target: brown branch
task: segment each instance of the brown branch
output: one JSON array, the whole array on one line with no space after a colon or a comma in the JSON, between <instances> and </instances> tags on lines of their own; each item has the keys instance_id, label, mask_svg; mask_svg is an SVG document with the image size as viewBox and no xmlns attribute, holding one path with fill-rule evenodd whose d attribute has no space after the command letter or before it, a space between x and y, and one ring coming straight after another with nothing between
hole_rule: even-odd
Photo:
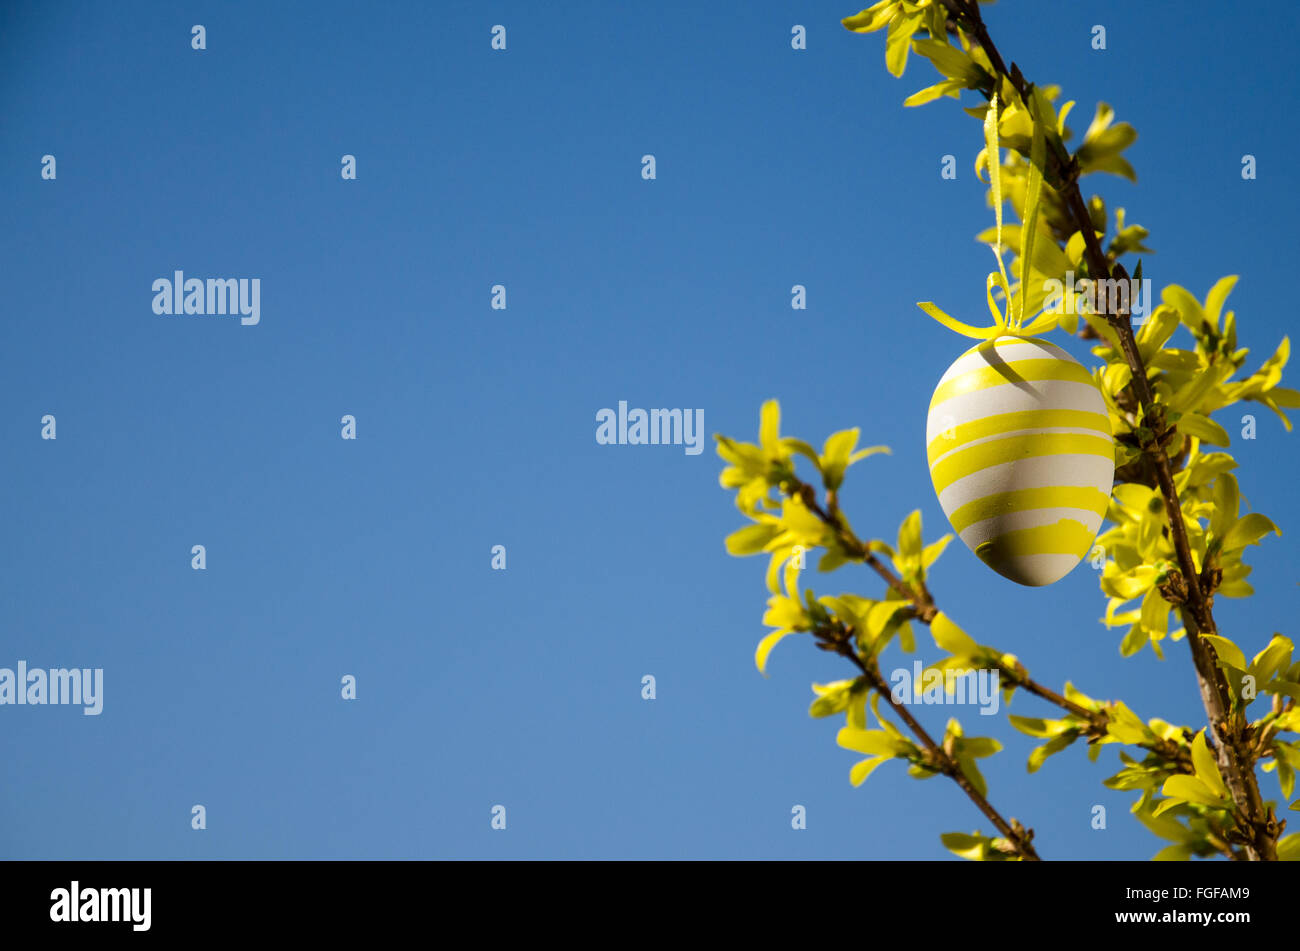
<instances>
[{"instance_id":1,"label":"brown branch","mask_svg":"<svg viewBox=\"0 0 1300 951\"><path fill-rule=\"evenodd\" d=\"M913 586L903 581L878 559L872 551L844 526L835 505L829 503L824 509L818 501L813 486L792 478L791 496L797 495L807 508L818 516L820 520L835 532L845 550L851 557L863 561L905 599L911 601L915 607L918 619L929 625L939 611L923 582Z\"/></svg>"},{"instance_id":2,"label":"brown branch","mask_svg":"<svg viewBox=\"0 0 1300 951\"><path fill-rule=\"evenodd\" d=\"M953 757L930 737L928 733L904 705L895 700L889 687L874 662L865 662L854 648L851 637L840 637L833 641L837 652L846 657L857 666L870 687L879 694L921 743L929 759L937 770L954 781L989 820L1022 858L1031 861L1041 861L1032 844L1033 830L1026 829L1013 818L1009 823L973 784Z\"/></svg>"},{"instance_id":3,"label":"brown branch","mask_svg":"<svg viewBox=\"0 0 1300 951\"><path fill-rule=\"evenodd\" d=\"M1212 646L1199 635L1218 633L1212 612L1212 598L1203 588L1187 535L1171 465L1163 445L1174 430L1166 426L1162 408L1155 402L1142 358L1138 350L1126 304L1122 303L1115 313L1102 314L1113 329L1132 374L1132 384L1143 412L1143 430L1150 433L1141 446L1152 462L1165 507L1170 536L1188 595L1183 615L1203 703L1214 737L1217 761L1238 811L1251 832L1246 848L1250 859L1276 860L1277 820L1263 805L1249 752L1240 745L1247 728L1243 712L1233 709L1231 695ZM1054 146L1049 156L1064 204L1085 243L1085 255L1093 281L1129 278L1121 264L1112 267L1097 238L1088 210L1078 185L1079 165L1074 157L1064 162ZM1009 71L984 25L976 0L947 0L946 4L980 45L999 78L1008 80L1027 106L1030 88L1014 63Z\"/></svg>"},{"instance_id":4,"label":"brown branch","mask_svg":"<svg viewBox=\"0 0 1300 951\"><path fill-rule=\"evenodd\" d=\"M1227 691L1222 672L1218 666L1211 646L1200 639L1196 631L1196 620L1185 609L1181 614L1189 639L1203 702L1214 734L1216 758L1224 780L1241 815L1245 819L1251 833L1244 845L1251 860L1277 861L1276 842L1280 829L1274 814L1264 805L1255 776L1253 751L1244 731L1244 718L1240 713L1228 714L1223 708L1223 698ZM1235 725L1240 718L1241 728Z\"/></svg>"},{"instance_id":5,"label":"brown branch","mask_svg":"<svg viewBox=\"0 0 1300 951\"><path fill-rule=\"evenodd\" d=\"M787 479L786 491L792 496L796 496L834 532L838 543L851 557L864 561L902 598L912 602L914 610L912 617L930 625L939 610L924 582L906 583L875 557L874 553L839 519L837 503L829 491L830 501L823 507L819 502L812 486L791 475ZM1097 738L1106 736L1109 716L1105 711L1096 711L1083 707L1031 678L1025 670L1007 665L998 658L989 657L988 661L999 673L1017 687L1050 702L1085 722L1088 726L1084 736ZM1184 747L1163 738L1149 742L1131 744L1152 752L1176 765L1184 773L1195 774L1189 751Z\"/></svg>"},{"instance_id":6,"label":"brown branch","mask_svg":"<svg viewBox=\"0 0 1300 951\"><path fill-rule=\"evenodd\" d=\"M1271 749L1272 741L1280 731L1276 720L1258 732L1253 741L1252 758L1256 760L1264 759L1274 755ZM1288 712L1294 708L1296 701L1292 698L1287 698L1284 702L1281 694L1273 694L1272 715L1278 715Z\"/></svg>"}]
</instances>

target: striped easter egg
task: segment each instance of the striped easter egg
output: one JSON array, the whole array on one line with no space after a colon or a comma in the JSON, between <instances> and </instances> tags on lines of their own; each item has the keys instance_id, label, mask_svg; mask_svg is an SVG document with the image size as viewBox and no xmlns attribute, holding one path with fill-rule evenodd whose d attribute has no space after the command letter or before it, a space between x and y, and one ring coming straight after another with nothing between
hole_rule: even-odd
<instances>
[{"instance_id":1,"label":"striped easter egg","mask_svg":"<svg viewBox=\"0 0 1300 951\"><path fill-rule=\"evenodd\" d=\"M1103 397L1086 369L1061 348L1037 338L1002 337L982 352L979 344L964 353L945 372L932 396L927 423L927 454L932 481L942 507L958 536L979 558L1003 576L1027 586L1048 585L1067 575L1088 553L1107 508L1114 475L1113 437Z\"/></svg>"}]
</instances>

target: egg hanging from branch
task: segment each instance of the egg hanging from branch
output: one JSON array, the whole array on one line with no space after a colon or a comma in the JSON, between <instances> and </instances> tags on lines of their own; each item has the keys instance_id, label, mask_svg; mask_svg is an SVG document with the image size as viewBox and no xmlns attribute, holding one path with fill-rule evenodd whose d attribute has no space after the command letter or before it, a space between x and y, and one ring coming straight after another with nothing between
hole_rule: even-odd
<instances>
[{"instance_id":1,"label":"egg hanging from branch","mask_svg":"<svg viewBox=\"0 0 1300 951\"><path fill-rule=\"evenodd\" d=\"M1030 587L1050 584L1067 575L1089 552L1108 505L1114 474L1114 444L1106 404L1088 371L1064 350L1039 338L1004 336L968 349L945 372L932 396L927 423L927 454L932 481L941 505L959 538L984 562L1004 577Z\"/></svg>"}]
</instances>

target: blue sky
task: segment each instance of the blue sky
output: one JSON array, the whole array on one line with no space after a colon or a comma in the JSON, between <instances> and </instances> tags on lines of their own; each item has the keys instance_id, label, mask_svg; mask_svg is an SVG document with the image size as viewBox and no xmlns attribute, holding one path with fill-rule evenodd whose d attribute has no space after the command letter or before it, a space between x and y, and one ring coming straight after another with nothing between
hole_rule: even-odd
<instances>
[{"instance_id":1,"label":"blue sky","mask_svg":"<svg viewBox=\"0 0 1300 951\"><path fill-rule=\"evenodd\" d=\"M711 447L596 445L595 413L616 405L703 408L706 430L753 440L763 399L782 400L785 431L815 442L849 425L895 452L852 469L843 502L860 533L892 539L902 516L920 506L929 541L947 528L925 471L924 420L933 384L966 345L914 307L922 299L977 320L990 253L973 236L992 222L972 169L980 128L950 100L909 110L900 103L935 74L921 61L899 82L884 71L882 38L843 31L852 3L597 4L6 4L0 14L0 145L8 306L1 326L0 665L103 667L103 715L66 707L0 707L0 855L13 858L949 858L938 834L989 825L950 782L914 782L894 763L854 790L833 721L808 718L809 684L847 676L844 665L796 640L778 647L765 680L752 666L766 592L761 561L729 558L721 540L740 523ZM1008 3L985 13L998 46L1034 80L1062 84L1081 128L1099 99L1137 126L1138 187L1113 177L1088 181L1152 232L1145 276L1203 293L1223 274L1242 275L1231 298L1253 368L1291 331L1297 133L1277 105L1296 91L1281 40L1300 29L1300 10L1274 9L1268 33L1228 28L1220 4ZM970 633L1018 655L1038 680L1128 702L1139 714L1200 726L1204 719L1185 646L1123 660L1087 565L1045 590L1014 586L955 544L932 572L935 598ZM1095 766L1074 748L1029 777L1023 763L1035 742L968 708L961 719L1008 747L985 766L993 803L1035 828L1043 857L1146 858L1161 846L1127 816L1130 796L1100 787L1118 763L1109 749ZM1295 437L1260 409L1256 441L1233 440L1244 497L1284 529L1251 553L1257 597L1216 606L1221 628L1253 652L1299 614ZM151 282L180 268L189 276L260 278L262 322L155 316ZM863 569L807 577L821 593L880 591ZM1039 717L1054 712L1026 695L1011 709ZM1090 49L1092 24L1108 26L1108 50ZM808 287L808 310L790 310L794 283ZM506 25L508 51L492 52L489 30ZM789 48L794 23L807 26L808 50ZM356 155L358 179L340 179L341 155ZM938 175L946 153L959 157L956 182ZM1240 178L1244 153L1258 157L1258 180ZM357 677L358 700L340 699L342 675ZM57 180L40 179L42 155L57 157ZM190 829L192 805L206 806L208 829ZM339 438L343 414L356 416L357 440ZM508 569L492 571L490 549L505 544ZM1110 812L1105 832L1088 824L1096 803ZM207 50L190 49L194 23L207 27ZM207 570L190 569L192 545L206 546ZM807 830L791 830L792 805L807 807ZM39 438L43 415L57 417L57 440ZM495 804L507 806L507 830L489 828ZM488 306L496 283L508 288L504 312ZM656 155L657 180L640 178L645 153ZM641 700L644 674L657 678L657 700ZM949 711L920 710L938 732ZM1089 364L1086 346L1053 336ZM919 658L938 658L923 630Z\"/></svg>"}]
</instances>

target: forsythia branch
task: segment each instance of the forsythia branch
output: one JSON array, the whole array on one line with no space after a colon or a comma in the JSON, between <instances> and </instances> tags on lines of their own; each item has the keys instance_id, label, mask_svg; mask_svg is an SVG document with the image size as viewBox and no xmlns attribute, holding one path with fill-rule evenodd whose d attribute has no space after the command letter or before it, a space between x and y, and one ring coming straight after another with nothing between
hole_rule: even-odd
<instances>
[{"instance_id":1,"label":"forsythia branch","mask_svg":"<svg viewBox=\"0 0 1300 951\"><path fill-rule=\"evenodd\" d=\"M935 770L952 779L992 823L1021 858L1031 861L1041 861L1032 844L1033 829L1025 829L1014 817L1009 823L971 782L959 765L944 748L938 745L904 705L896 701L874 658L864 661L853 645L850 632L839 629L832 632L815 632L838 653L847 658L859 669L870 688L880 695L920 742L925 750L930 764Z\"/></svg>"},{"instance_id":2,"label":"forsythia branch","mask_svg":"<svg viewBox=\"0 0 1300 951\"><path fill-rule=\"evenodd\" d=\"M1144 415L1144 428L1150 432L1142 447L1151 459L1167 516L1169 529L1187 596L1182 610L1203 703L1215 741L1214 752L1235 806L1253 832L1246 847L1250 859L1276 860L1276 841L1280 830L1275 815L1263 804L1254 770L1250 729L1242 711L1235 708L1213 646L1200 636L1218 634L1212 611L1212 595L1203 587L1188 538L1171 465L1163 444L1172 432L1154 398L1126 307L1103 315L1114 330L1132 374L1133 385ZM1083 240L1091 277L1098 280L1129 279L1124 266L1111 263L1102 248L1078 184L1079 162L1054 141L1046 159L1059 182L1060 197ZM987 31L976 0L942 0L950 15L983 49L997 75L998 84L1007 80L1028 107L1031 89L1013 62L1009 70Z\"/></svg>"},{"instance_id":3,"label":"forsythia branch","mask_svg":"<svg viewBox=\"0 0 1300 951\"><path fill-rule=\"evenodd\" d=\"M924 582L906 583L880 561L870 549L840 519L834 494L828 492L828 501L825 507L820 504L813 486L796 478L787 478L786 494L798 498L834 532L839 543L850 556L861 560L884 580L888 586L913 605L915 618L929 625L940 611ZM1088 736L1094 738L1106 737L1109 717L1105 711L1090 710L1072 701L1031 678L1023 668L992 659L1000 676L1016 686L1057 706L1088 724ZM1187 748L1168 740L1158 739L1134 745L1148 750L1177 765L1180 771L1190 774L1194 772Z\"/></svg>"}]
</instances>

